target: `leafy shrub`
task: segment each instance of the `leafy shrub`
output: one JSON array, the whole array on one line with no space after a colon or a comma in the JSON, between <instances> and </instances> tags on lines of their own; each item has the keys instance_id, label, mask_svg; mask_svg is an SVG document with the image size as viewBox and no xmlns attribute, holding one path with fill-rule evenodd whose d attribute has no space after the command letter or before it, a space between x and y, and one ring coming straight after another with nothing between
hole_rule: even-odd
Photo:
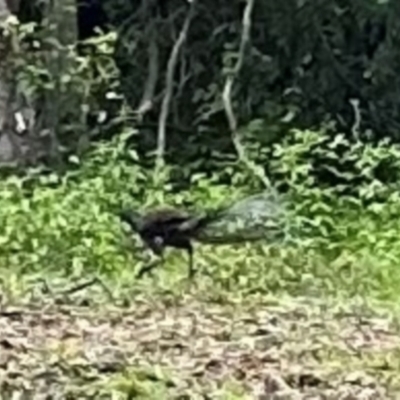
<instances>
[{"instance_id":1,"label":"leafy shrub","mask_svg":"<svg viewBox=\"0 0 400 400\"><path fill-rule=\"evenodd\" d=\"M325 264L335 266L331 274L341 273L339 266L344 266L350 277L355 274L348 284L353 292L357 286L357 281L367 283L368 289L385 288L384 292L390 292L394 286L398 286L400 278L397 268L400 257L398 242L400 204L398 192L398 180L400 172L400 152L399 147L385 140L374 144L357 141L350 141L340 134L331 136L324 132L295 131L280 145L275 146L273 166L273 170L287 187L291 197L294 217L299 221L297 228L298 235L313 252L322 255ZM330 181L326 177L319 179L326 171L330 173L332 184L328 186L320 183Z\"/></svg>"},{"instance_id":2,"label":"leafy shrub","mask_svg":"<svg viewBox=\"0 0 400 400\"><path fill-rule=\"evenodd\" d=\"M2 221L0 237L3 244L0 257L2 265L30 271L45 268L64 271L69 274L72 270L92 269L106 270L123 261L123 256L118 248L118 233L111 212L113 206L124 200L128 194L126 190L140 180L141 172L134 166L118 161L120 153L117 147L113 144L101 146L91 154L78 174L67 175L63 178L53 175L36 178L32 189L29 194L24 193L24 179L9 178L1 183L0 196L1 207L0 216Z\"/></svg>"},{"instance_id":3,"label":"leafy shrub","mask_svg":"<svg viewBox=\"0 0 400 400\"><path fill-rule=\"evenodd\" d=\"M319 292L354 294L374 293L380 297L395 297L400 287L400 274L397 267L400 257L398 242L400 204L396 190L396 183L384 184L373 173L382 161L389 160L395 173L399 158L397 148L384 142L374 146L347 143L347 158L356 153L361 159L354 162L355 173L349 177L350 194L344 192L342 186L322 187L314 177L316 167L313 162L315 155L323 155L320 133L294 131L292 141L285 142L274 150L273 170L288 187L286 195L289 202L289 216L297 246L260 243L216 247L210 252L208 246L199 246L196 262L200 265L202 280L215 288L239 291L244 294L255 291L284 290L292 293ZM167 180L164 188L153 186L152 172L141 168L133 151L127 150L126 143L133 133L127 133L115 138L112 142L95 146L89 155L80 160L73 158L74 168L64 176L38 174L33 171L24 178L11 177L0 182L0 267L26 273L62 273L67 276L96 272L111 276L129 273L132 277L137 264L143 261L128 241L114 212L120 207L127 206L141 209L163 203L189 206L194 210L210 209L226 205L249 194L255 178L245 171L235 170L235 180L248 183L248 187L218 184L218 174L210 178L199 175L192 177L192 189L176 194ZM157 273L171 282L171 266L181 275L185 273L183 255L175 251L168 259L167 266ZM358 180L356 167L363 178L363 183L354 188L351 176ZM329 150L330 143L326 141L327 157L331 157ZM166 175L173 172L171 166Z\"/></svg>"},{"instance_id":4,"label":"leafy shrub","mask_svg":"<svg viewBox=\"0 0 400 400\"><path fill-rule=\"evenodd\" d=\"M113 212L124 205L141 208L163 203L189 206L196 210L220 207L261 189L260 182L231 157L220 169L192 174L200 160L187 165L185 178L190 177L191 188L176 192L171 178L182 166L170 165L165 170L164 186L160 187L134 151L127 149L127 142L136 133L131 131L115 136L111 142L91 145L92 139L102 137L104 117L114 131L124 126L124 103L119 96L119 75L112 56L115 44L115 35L111 34L90 42L97 50L84 57L78 55L77 46L63 46L52 40L39 39L47 46L45 51L27 52L27 56L14 60L19 89L35 107L57 97L57 136L67 153L82 154L79 143L92 151L81 158L71 156L66 175L46 174L33 170L23 177L12 176L0 182L0 267L18 272L63 273L67 275L97 271L109 275L133 270L140 261L137 252L124 246L125 237ZM275 146L260 146L259 140L245 143L256 163L264 165L274 183L286 196L290 205L288 219L297 246L270 246L259 244L215 249L201 248L199 260L205 276L211 275L213 286L249 291L279 289L294 291L322 289L332 292L339 290L352 294L375 292L380 296L393 296L400 287L400 277L397 266L400 260L398 241L400 204L398 192L400 169L399 147L384 140L374 144L350 139L343 134L324 131L292 130ZM60 58L67 61L61 69L51 70L43 55L56 48ZM264 120L247 127L246 138L252 129L260 136L267 128ZM15 25L16 33L23 39L32 35L33 27ZM218 98L218 88L213 85L212 102ZM94 130L87 123L91 117L96 121ZM275 136L282 129L274 129Z\"/></svg>"}]
</instances>

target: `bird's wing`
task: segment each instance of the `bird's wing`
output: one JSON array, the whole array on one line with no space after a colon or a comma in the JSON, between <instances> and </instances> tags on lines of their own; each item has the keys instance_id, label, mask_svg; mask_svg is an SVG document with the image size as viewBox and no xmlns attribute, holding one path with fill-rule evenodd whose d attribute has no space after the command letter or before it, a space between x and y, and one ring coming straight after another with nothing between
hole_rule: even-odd
<instances>
[{"instance_id":1,"label":"bird's wing","mask_svg":"<svg viewBox=\"0 0 400 400\"><path fill-rule=\"evenodd\" d=\"M178 226L189 219L190 215L185 212L184 211L166 208L159 209L153 210L147 213L145 218L146 220L146 225L152 226L157 225L163 225L163 226L167 225L171 227Z\"/></svg>"}]
</instances>

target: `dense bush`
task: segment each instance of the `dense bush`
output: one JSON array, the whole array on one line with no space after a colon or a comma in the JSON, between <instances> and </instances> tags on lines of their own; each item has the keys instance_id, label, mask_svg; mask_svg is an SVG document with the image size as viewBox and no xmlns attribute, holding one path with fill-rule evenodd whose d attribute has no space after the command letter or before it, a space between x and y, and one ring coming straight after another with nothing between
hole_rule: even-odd
<instances>
[{"instance_id":1,"label":"dense bush","mask_svg":"<svg viewBox=\"0 0 400 400\"><path fill-rule=\"evenodd\" d=\"M256 1L252 16L251 45L246 55L244 67L235 89L235 110L240 121L245 124L255 118L263 120L267 128L258 132L258 141L275 142L280 140L281 132L288 128L317 126L323 121L333 122L349 137L356 122L354 107L360 115L359 125L362 132L369 132L369 137L398 139L398 77L396 73L398 65L399 22L391 16L397 14L397 2L372 0L338 1L301 1L289 0L281 3L274 1ZM242 30L241 22L244 2L223 1L219 3L204 1L197 8L196 16L191 23L187 41L181 52L175 80L176 88L171 109L171 124L168 131L168 150L172 160L176 157L189 161L215 151L230 152L230 138L220 97L226 73L236 59ZM149 74L149 56L155 31L155 44L158 49L158 76L153 110L147 114L143 130L146 134L140 142L144 148L154 145L156 131L155 126L159 114L167 62L188 9L187 5L177 1L169 1L165 8L137 9L128 0L120 0L117 8L114 1L104 1L104 6L110 21L118 32L116 52L125 92L130 104L139 105ZM216 133L220 139L215 142Z\"/></svg>"},{"instance_id":2,"label":"dense bush","mask_svg":"<svg viewBox=\"0 0 400 400\"><path fill-rule=\"evenodd\" d=\"M207 246L199 246L197 261L200 266L199 280L211 277L213 287L237 288L247 292L283 289L301 293L312 290L328 293L361 294L372 292L381 297L393 297L400 286L400 274L397 268L400 257L398 242L400 203L395 182L392 186L382 184L374 174L380 164L389 160L394 173L399 172L399 150L386 142L376 146L346 142L341 135L321 147L322 133L294 131L274 152L273 171L282 178L277 187L284 183L290 206L288 216L295 244L264 243L217 247L210 253ZM235 186L218 183L218 174L212 179L193 175L191 189L177 193L167 180L165 187L152 187L152 171L142 169L136 162L137 155L126 147L130 135L122 135L111 143L98 145L83 160L71 159L75 164L70 173L60 177L54 174L45 175L32 172L24 178L11 177L1 182L0 193L0 256L1 270L25 274L61 274L65 276L79 276L96 272L109 277L130 276L133 283L134 272L143 259L124 233L114 212L123 205L141 209L163 203L188 207L193 210L210 209L229 204L255 190L255 178L246 171L236 169L233 173L236 180L243 184ZM356 154L353 174L347 174L348 181L337 188L318 186L313 176L319 165L313 163L316 157L330 158L336 153L328 150L339 143L345 147L344 154L352 161L351 155ZM173 251L165 268L158 273L170 282L172 266L181 278L186 272L182 255ZM354 192L353 180L359 180L361 175L362 181ZM173 175L173 166L168 173Z\"/></svg>"},{"instance_id":3,"label":"dense bush","mask_svg":"<svg viewBox=\"0 0 400 400\"><path fill-rule=\"evenodd\" d=\"M96 273L119 279L129 276L133 283L134 271L144 260L123 232L114 212L122 206L141 208L166 203L195 210L212 209L229 204L252 193L265 190L258 178L254 176L234 157L215 151L213 161L206 153L191 161L178 162L173 158L164 171L162 179L155 179L148 156L133 149L144 135L126 116L126 104L119 96L119 78L111 56L115 37L111 35L92 43L97 50L84 57L78 54L76 46L63 48L69 61L58 75L51 75L41 57L25 58L26 64L16 64L21 88L35 103L48 93L58 94L62 112L58 121L59 138L69 160L60 173L32 170L19 176L13 175L0 181L0 270L23 275L36 274L61 274L68 276ZM221 246L210 251L208 246L199 246L198 259L201 279L208 285L247 292L283 289L301 293L312 290L318 292L356 294L371 293L380 297L396 297L400 286L398 238L400 205L398 190L400 167L400 149L388 140L369 142L337 132L332 126L317 130L285 130L278 141L262 142L259 133L269 129L261 117L242 127L243 143L251 159L264 169L274 185L289 201L287 220L292 241L288 243L262 243L237 246ZM172 266L182 275L182 256L174 252L161 275L172 288L175 274L170 274ZM81 106L75 114L76 125L69 122L77 98ZM83 152L76 144L86 143ZM197 149L195 142L186 141Z\"/></svg>"}]
</instances>

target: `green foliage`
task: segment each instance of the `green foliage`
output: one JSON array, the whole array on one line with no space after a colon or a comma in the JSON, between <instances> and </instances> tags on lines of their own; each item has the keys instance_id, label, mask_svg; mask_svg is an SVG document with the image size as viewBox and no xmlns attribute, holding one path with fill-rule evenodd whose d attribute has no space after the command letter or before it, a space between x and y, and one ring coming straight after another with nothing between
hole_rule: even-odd
<instances>
[{"instance_id":1,"label":"green foliage","mask_svg":"<svg viewBox=\"0 0 400 400\"><path fill-rule=\"evenodd\" d=\"M48 176L34 177L35 183L29 193L25 193L24 189L27 179L9 178L1 183L0 195L3 206L1 211L2 227L1 236L2 248L1 253L2 265L27 271L42 269L45 265L51 270L69 273L93 269L105 270L114 268L124 262L123 253L119 252L117 244L121 238L113 222L112 207L127 196L126 188L140 181L141 175L137 168L118 162L119 151L112 145L102 146L92 154L78 174L74 174L61 178L52 174ZM106 166L104 160L108 160Z\"/></svg>"},{"instance_id":2,"label":"green foliage","mask_svg":"<svg viewBox=\"0 0 400 400\"><path fill-rule=\"evenodd\" d=\"M397 267L400 257L398 242L400 204L394 179L393 184L384 184L377 175L381 163L387 163L392 175L399 172L399 152L396 146L384 142L374 145L346 141L341 134L329 139L323 132L293 131L274 151L272 172L282 180L276 186L286 183L287 191L285 197L289 204L288 221L292 242L245 244L238 246L198 246L196 259L199 269L199 285L211 296L233 291L244 295L255 292L276 291L287 291L293 294L306 292L348 295L371 295L382 298L396 298L400 284L400 274ZM133 133L128 133L115 138L111 143L98 145L83 159L71 159L75 164L70 173L62 177L53 174L45 175L33 171L24 178L11 177L2 181L0 189L0 269L24 273L59 274L71 277L94 272L119 280L124 277L126 285L135 285L134 272L144 262L143 257L123 230L114 213L119 208L128 206L141 209L164 203L179 206L187 206L194 211L214 208L229 204L249 194L255 178L240 170L233 172L238 181L248 185L235 186L218 183L218 177L192 176L192 189L175 193L174 186L168 183L162 188L152 186L152 174L137 163L137 155L125 147ZM327 159L339 165L343 157L335 158L332 148L343 146L342 154L352 162L354 172L346 175L347 182L327 187L320 185L317 178L321 165L328 165ZM184 255L172 251L167 258L167 266L155 272L164 291L178 288L176 279L186 273ZM168 175L174 174L171 166Z\"/></svg>"},{"instance_id":3,"label":"green foliage","mask_svg":"<svg viewBox=\"0 0 400 400\"><path fill-rule=\"evenodd\" d=\"M103 135L123 129L125 102L120 93L120 75L114 59L114 53L116 34L112 32L80 42L69 42L60 37L57 26L46 19L41 23L19 23L17 19L11 17L6 26L5 35L10 38L13 48L12 57L9 57L9 68L16 86L16 91L24 106L30 110L28 133L35 138L35 143L29 144L44 156L37 158L33 164L37 165L40 160L51 166L58 164L72 154L82 154L89 149L94 138L102 140Z\"/></svg>"},{"instance_id":4,"label":"green foliage","mask_svg":"<svg viewBox=\"0 0 400 400\"><path fill-rule=\"evenodd\" d=\"M235 161L227 161L205 172L190 173L198 168L194 164L202 164L202 171L210 166L208 157L205 164L198 160L188 166L187 171L172 163L166 170L165 187L158 187L151 174L136 161L143 161L135 152L125 150L130 139L138 140L138 136L132 130L109 143L94 146L89 156L84 158L70 157L69 173L62 177L52 174L46 176L33 171L23 178L12 177L1 182L0 199L0 215L2 219L0 241L3 245L0 252L1 263L14 269L30 271L47 268L67 273L94 270L105 272L121 271L127 264L134 265L131 252L123 248L123 234L112 212L124 204L145 207L169 201L177 205L190 205L194 208L215 208L232 202L260 188L260 183ZM285 262L288 275L300 280L310 264L309 257L326 264L347 262L349 258L356 264L377 259L381 262L393 263L399 258L396 249L398 204L397 185L400 168L400 153L398 148L385 139L375 144L350 139L345 135L328 131L292 130L270 148L266 142L261 149L258 139L263 131L276 135L274 127L269 127L263 118L250 123L242 132L252 159L263 164L277 186L287 192L290 205L289 223L294 240L299 246L295 257L289 250L281 248L271 264ZM79 143L86 142L86 148L90 146L91 136L99 133L99 128L84 132L88 116L100 121L110 109L107 102L111 95L118 99L119 76L112 56L116 38L113 33L85 43L94 51L82 57L76 45L64 46L52 38L45 38L46 29L39 35L32 24L25 25L11 24L9 32L20 39L20 58L16 57L14 67L20 89L32 104L57 99L57 125L59 142L80 155ZM211 255L210 268L223 285L235 277L250 287L263 281L267 287L287 285L274 267L263 267L270 250L252 246L240 253L218 250ZM198 115L197 125L214 123L214 117L222 109L218 103L218 86L210 82L206 91L199 87L195 93ZM181 174L190 180L190 190L181 190L177 194L172 177ZM45 56L56 48L58 59L66 61L62 68L54 69ZM46 45L46 51L29 51L22 55L29 38L41 46ZM116 118L108 120L115 126L124 119L121 109L123 102L117 100ZM230 257L241 262L232 264ZM246 279L238 278L244 272ZM76 110L76 100L81 107Z\"/></svg>"},{"instance_id":5,"label":"green foliage","mask_svg":"<svg viewBox=\"0 0 400 400\"><path fill-rule=\"evenodd\" d=\"M251 20L252 27L251 44L245 55L244 67L233 94L235 114L244 125L257 118L267 128L258 130L257 140L265 144L279 141L283 131L295 127L306 128L318 126L323 121L334 123L348 138L355 124L370 137L398 139L399 102L398 97L398 66L399 21L391 16L398 14L398 5L395 1L358 0L350 2L334 2L323 0L315 2L289 0L285 2L264 1L256 4ZM197 11L196 18L192 21L185 45L181 52L175 80L176 88L170 107L172 125L168 131L167 144L171 162L181 161L202 164L202 170L213 167L214 158L205 159L205 151L224 157L233 151L221 100L221 94L228 64L237 58L240 40L242 15L230 0L218 3L218 13L214 2L207 0ZM159 59L157 64L159 85L152 110L146 117L147 122L157 122L160 109L164 73L176 35L182 27L185 11L178 2L162 10L162 19L153 19L145 13L130 16L135 13L129 0L120 0L117 7L114 1L104 1L108 16L119 34L116 50L122 74L124 92L130 104L139 105L149 77L149 50L153 47L151 29L155 30ZM148 129L146 135L154 139L156 129ZM154 140L148 140L147 144L153 145ZM356 111L360 118L356 121Z\"/></svg>"},{"instance_id":6,"label":"green foliage","mask_svg":"<svg viewBox=\"0 0 400 400\"><path fill-rule=\"evenodd\" d=\"M199 273L190 288L186 285L186 261L179 251L168 253L166 266L155 271L155 276L138 282L133 276L145 261L137 239L129 237L114 212L128 206L139 210L166 203L196 211L227 206L265 188L235 156L221 101L227 61L236 57L240 33L237 9L228 1L215 13L215 3L205 1L192 22L184 48L179 55L169 121L175 121L167 130L167 166L157 178L147 164L147 150L155 150L155 134L151 124L157 121L164 87L159 83L185 14L172 3L156 19L134 9L128 1L109 2L109 13L118 31L88 41L82 48L76 43L65 45L46 21L39 27L34 24L20 25L12 19L7 32L16 41L10 70L27 105L36 111L34 136L58 139L44 150L57 149L68 163L60 174L39 168L0 180L0 281L7 298L24 291L26 280L43 277L68 279L94 274L112 282L119 295L134 291L139 305L141 292L162 294L160 301L173 304L178 291L195 289L204 299L222 302L232 296L236 305L254 294L305 295L309 297L356 296L398 301L400 291L399 200L400 147L382 136L396 139L398 114L398 21L391 17L393 2L356 0L345 6L325 1L258 2L252 20L251 46L245 57L243 73L233 91L233 107L242 126L239 133L248 154L278 188L288 206L285 230L290 240L225 246L196 246L195 263ZM152 367L121 370L107 383L116 397L165 398L172 377L167 370ZM120 93L122 87L128 102L134 109L144 97L142 83L148 84L151 54L156 48L158 56L153 106L142 122L128 128L129 109ZM224 384L219 391L220 398L244 398L244 387ZM359 100L349 105L349 98Z\"/></svg>"}]
</instances>

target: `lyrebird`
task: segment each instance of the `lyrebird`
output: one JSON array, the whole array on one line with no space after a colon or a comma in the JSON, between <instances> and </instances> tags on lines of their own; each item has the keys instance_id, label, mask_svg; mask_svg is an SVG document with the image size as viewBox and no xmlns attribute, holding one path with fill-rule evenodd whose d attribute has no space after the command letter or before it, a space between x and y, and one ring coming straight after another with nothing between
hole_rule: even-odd
<instances>
[{"instance_id":1,"label":"lyrebird","mask_svg":"<svg viewBox=\"0 0 400 400\"><path fill-rule=\"evenodd\" d=\"M283 203L274 196L264 194L248 197L227 208L198 215L192 215L184 211L171 208L159 208L143 214L136 211L126 209L118 212L119 218L130 226L133 231L138 233L145 244L164 261L164 251L166 247L171 247L186 250L189 257L189 269L188 274L190 278L194 276L193 251L193 240L208 244L230 244L265 238L269 240L281 239L284 234L282 219L284 209ZM139 273L139 277L154 268L156 263L143 268Z\"/></svg>"}]
</instances>

